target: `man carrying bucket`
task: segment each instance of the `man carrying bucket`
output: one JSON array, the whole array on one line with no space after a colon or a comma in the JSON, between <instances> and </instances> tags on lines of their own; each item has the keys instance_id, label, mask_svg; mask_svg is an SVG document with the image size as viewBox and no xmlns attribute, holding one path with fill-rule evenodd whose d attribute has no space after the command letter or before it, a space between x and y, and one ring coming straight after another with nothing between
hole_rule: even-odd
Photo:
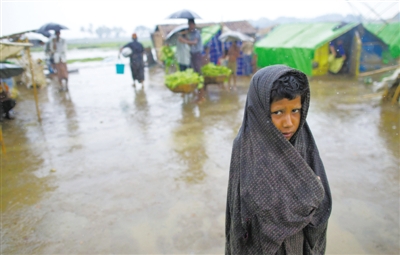
<instances>
[{"instance_id":1,"label":"man carrying bucket","mask_svg":"<svg viewBox=\"0 0 400 255\"><path fill-rule=\"evenodd\" d=\"M132 52L130 56L130 65L132 74L133 82L133 86L135 86L135 80L136 80L143 85L144 77L144 63L143 58L144 50L143 45L139 42L137 41L137 37L136 33L132 33L132 39L133 41L127 44L120 48L120 54L122 50L122 49L126 47L131 48Z\"/></svg>"}]
</instances>

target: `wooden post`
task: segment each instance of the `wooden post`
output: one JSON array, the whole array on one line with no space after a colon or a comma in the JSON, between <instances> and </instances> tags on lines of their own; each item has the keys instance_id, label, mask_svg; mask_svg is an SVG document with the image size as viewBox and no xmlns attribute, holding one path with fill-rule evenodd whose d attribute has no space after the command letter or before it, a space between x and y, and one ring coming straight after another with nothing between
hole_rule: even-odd
<instances>
[{"instance_id":1,"label":"wooden post","mask_svg":"<svg viewBox=\"0 0 400 255\"><path fill-rule=\"evenodd\" d=\"M2 153L5 154L6 152L6 148L5 146L3 137L2 132L2 126L0 126L0 138Z\"/></svg>"},{"instance_id":2,"label":"wooden post","mask_svg":"<svg viewBox=\"0 0 400 255\"><path fill-rule=\"evenodd\" d=\"M36 108L38 119L40 121L41 121L40 112L39 108L38 103L37 89L35 81L34 73L31 56L30 51L30 47L26 47L26 52L28 57L29 63L30 73L31 71L32 83L34 92L34 96Z\"/></svg>"}]
</instances>

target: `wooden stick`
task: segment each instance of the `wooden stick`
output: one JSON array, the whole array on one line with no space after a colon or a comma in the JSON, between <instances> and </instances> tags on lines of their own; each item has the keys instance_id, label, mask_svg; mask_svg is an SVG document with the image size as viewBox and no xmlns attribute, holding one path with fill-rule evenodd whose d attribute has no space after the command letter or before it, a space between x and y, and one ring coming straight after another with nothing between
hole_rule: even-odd
<instances>
[{"instance_id":1,"label":"wooden stick","mask_svg":"<svg viewBox=\"0 0 400 255\"><path fill-rule=\"evenodd\" d=\"M41 121L40 112L38 102L37 89L34 77L34 73L31 56L30 52L30 48L28 47L26 47L27 57L28 55L29 64L32 80L32 82L34 93L35 102L37 114L39 122Z\"/></svg>"},{"instance_id":2,"label":"wooden stick","mask_svg":"<svg viewBox=\"0 0 400 255\"><path fill-rule=\"evenodd\" d=\"M2 128L0 125L0 140L2 149L2 153L5 154L6 152L6 148L5 146L3 137L2 132Z\"/></svg>"},{"instance_id":3,"label":"wooden stick","mask_svg":"<svg viewBox=\"0 0 400 255\"><path fill-rule=\"evenodd\" d=\"M400 65L397 65L393 66L387 67L372 71L361 73L360 72L359 77L363 77L376 74L392 70L396 69L400 67Z\"/></svg>"},{"instance_id":4,"label":"wooden stick","mask_svg":"<svg viewBox=\"0 0 400 255\"><path fill-rule=\"evenodd\" d=\"M400 84L398 85L397 86L397 87L392 99L391 103L392 105L396 104L396 101L397 103L400 96Z\"/></svg>"}]
</instances>

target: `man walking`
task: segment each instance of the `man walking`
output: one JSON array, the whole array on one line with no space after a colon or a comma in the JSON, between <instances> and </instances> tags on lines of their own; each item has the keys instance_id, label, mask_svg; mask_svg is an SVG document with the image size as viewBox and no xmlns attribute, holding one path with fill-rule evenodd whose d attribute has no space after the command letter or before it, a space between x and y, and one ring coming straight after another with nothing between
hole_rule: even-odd
<instances>
[{"instance_id":1,"label":"man walking","mask_svg":"<svg viewBox=\"0 0 400 255\"><path fill-rule=\"evenodd\" d=\"M130 56L130 66L132 74L133 82L133 86L136 86L135 81L136 80L143 85L144 79L144 63L143 58L144 50L143 45L139 42L138 42L136 33L132 33L132 42L129 43L120 48L120 52L121 54L122 49L126 47L131 48L132 52Z\"/></svg>"},{"instance_id":2,"label":"man walking","mask_svg":"<svg viewBox=\"0 0 400 255\"><path fill-rule=\"evenodd\" d=\"M51 38L50 45L50 49L51 53L53 56L54 60L54 64L58 79L60 86L60 90L63 90L64 88L62 81L63 80L65 80L65 90L69 91L68 90L68 71L67 67L66 58L67 44L65 39L60 37L60 31L58 30L59 31L55 31L55 36Z\"/></svg>"}]
</instances>

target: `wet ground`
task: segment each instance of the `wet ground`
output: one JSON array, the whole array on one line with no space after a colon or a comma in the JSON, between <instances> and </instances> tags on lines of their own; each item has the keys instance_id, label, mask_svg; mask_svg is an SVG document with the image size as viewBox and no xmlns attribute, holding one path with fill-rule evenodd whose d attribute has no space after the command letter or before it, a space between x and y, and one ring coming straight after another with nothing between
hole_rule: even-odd
<instances>
[{"instance_id":1,"label":"wet ground","mask_svg":"<svg viewBox=\"0 0 400 255\"><path fill-rule=\"evenodd\" d=\"M70 92L60 92L54 83L38 91L42 121L37 120L32 90L19 85L20 95L15 111L16 119L2 123L7 153L1 157L1 253L8 254L185 254L222 254L224 250L224 228L227 180L232 142L240 127L249 81L248 77L239 79L238 91L222 91L216 86L209 86L206 102L200 105L192 104L192 98L173 93L163 85L163 71L158 68L147 70L144 88L132 86L129 70L125 75L116 75L114 64L104 63L80 67L79 73L70 75ZM399 108L381 104L379 94L373 94L369 86L349 79L337 80L329 78L311 80L312 98L308 121L315 138L329 178L333 197L333 211L328 232L327 254L398 254L400 248L399 213L399 169L400 139Z\"/></svg>"}]
</instances>

